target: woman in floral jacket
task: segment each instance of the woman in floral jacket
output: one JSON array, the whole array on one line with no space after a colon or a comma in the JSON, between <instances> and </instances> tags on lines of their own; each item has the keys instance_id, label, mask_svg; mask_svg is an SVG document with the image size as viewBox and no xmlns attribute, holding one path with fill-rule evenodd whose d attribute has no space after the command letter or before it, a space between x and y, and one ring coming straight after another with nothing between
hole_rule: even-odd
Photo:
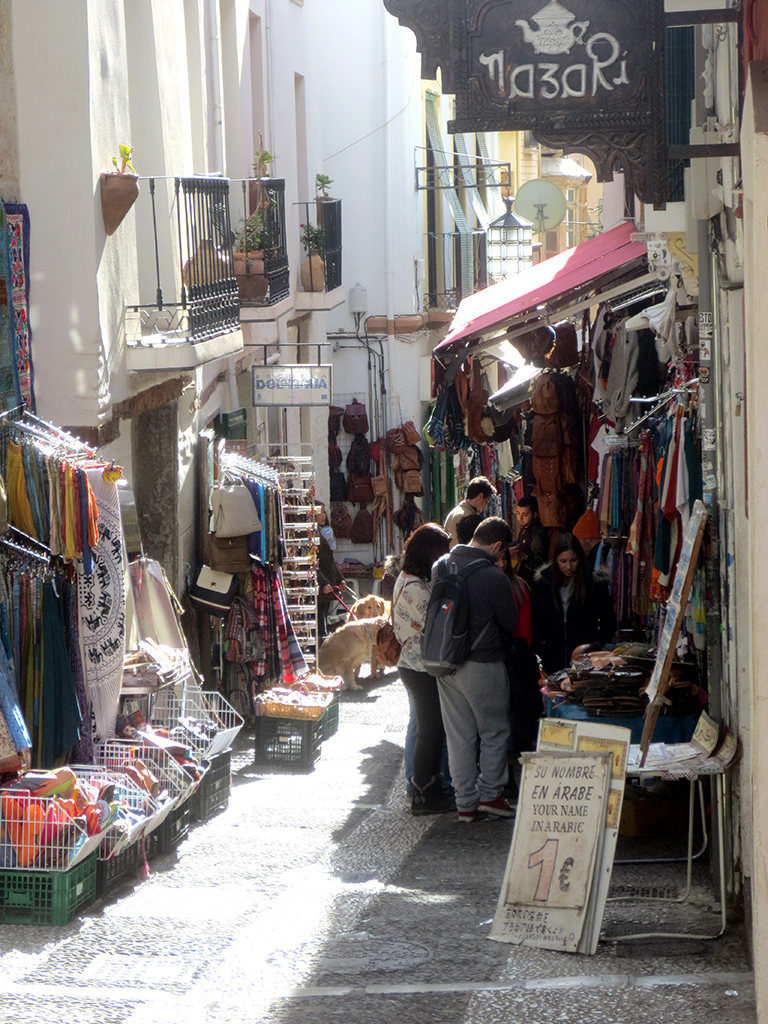
<instances>
[{"instance_id":1,"label":"woman in floral jacket","mask_svg":"<svg viewBox=\"0 0 768 1024\"><path fill-rule=\"evenodd\" d=\"M401 650L398 666L401 679L411 697L416 712L417 732L414 754L412 809L414 815L442 813L456 809L453 799L444 793L440 771L445 735L441 714L436 678L424 671L421 659L421 635L431 588L431 572L434 562L449 551L451 541L450 534L435 523L427 523L414 530L405 547L401 572L396 581L393 596L393 625Z\"/></svg>"}]
</instances>

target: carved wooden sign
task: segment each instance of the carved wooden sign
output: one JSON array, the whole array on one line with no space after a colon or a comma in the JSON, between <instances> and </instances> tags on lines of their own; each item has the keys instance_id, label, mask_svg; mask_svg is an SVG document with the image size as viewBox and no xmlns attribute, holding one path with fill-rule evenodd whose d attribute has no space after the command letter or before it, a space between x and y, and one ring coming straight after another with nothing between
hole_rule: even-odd
<instances>
[{"instance_id":1,"label":"carved wooden sign","mask_svg":"<svg viewBox=\"0 0 768 1024\"><path fill-rule=\"evenodd\" d=\"M435 78L438 65L442 70L444 91L456 93L456 118L448 124L451 132L531 130L540 143L568 152L581 152L593 159L600 181L611 180L614 170L622 170L641 200L663 206L665 198L666 154L664 117L663 0L521 0L384 0L385 7L416 34L424 78Z\"/></svg>"}]
</instances>

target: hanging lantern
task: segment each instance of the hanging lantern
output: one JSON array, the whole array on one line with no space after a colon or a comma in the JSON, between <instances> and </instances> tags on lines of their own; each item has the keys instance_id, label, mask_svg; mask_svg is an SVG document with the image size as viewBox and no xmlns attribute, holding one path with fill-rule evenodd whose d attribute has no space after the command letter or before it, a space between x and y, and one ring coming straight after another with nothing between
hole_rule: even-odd
<instances>
[{"instance_id":1,"label":"hanging lantern","mask_svg":"<svg viewBox=\"0 0 768 1024\"><path fill-rule=\"evenodd\" d=\"M514 197L503 197L507 208L505 213L490 224L487 232L488 266L489 280L494 283L528 268L532 266L533 246L532 236L534 224L512 212Z\"/></svg>"}]
</instances>

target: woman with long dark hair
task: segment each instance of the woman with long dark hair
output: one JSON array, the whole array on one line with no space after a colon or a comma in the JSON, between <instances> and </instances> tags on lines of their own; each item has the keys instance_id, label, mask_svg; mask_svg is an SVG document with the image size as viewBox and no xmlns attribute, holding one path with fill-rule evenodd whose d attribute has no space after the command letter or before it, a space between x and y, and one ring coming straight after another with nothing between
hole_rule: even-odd
<instances>
[{"instance_id":1,"label":"woman with long dark hair","mask_svg":"<svg viewBox=\"0 0 768 1024\"><path fill-rule=\"evenodd\" d=\"M573 650L584 644L603 646L614 638L616 627L616 618L614 606L607 584L589 569L581 543L569 533L561 536L554 547L551 564L542 570L532 592L533 648L541 660L544 671L549 674L567 667L571 663Z\"/></svg>"},{"instance_id":2,"label":"woman with long dark hair","mask_svg":"<svg viewBox=\"0 0 768 1024\"><path fill-rule=\"evenodd\" d=\"M421 659L421 635L431 589L431 572L433 564L450 549L451 535L435 523L428 523L417 528L407 541L404 551L401 572L396 581L393 596L393 625L401 650L398 666L400 677L410 696L416 713L417 731L413 760L412 795L411 808L414 815L436 814L455 810L455 801L443 791L441 768L445 735L441 712L436 679L424 671Z\"/></svg>"}]
</instances>

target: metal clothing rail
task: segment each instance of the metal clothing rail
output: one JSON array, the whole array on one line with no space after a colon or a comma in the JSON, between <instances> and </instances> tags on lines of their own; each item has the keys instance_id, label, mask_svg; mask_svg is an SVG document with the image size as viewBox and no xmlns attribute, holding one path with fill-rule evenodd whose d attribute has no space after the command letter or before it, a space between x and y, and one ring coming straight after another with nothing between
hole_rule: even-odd
<instances>
[{"instance_id":1,"label":"metal clothing rail","mask_svg":"<svg viewBox=\"0 0 768 1024\"><path fill-rule=\"evenodd\" d=\"M689 381L681 388L671 389L663 394L652 398L631 398L629 402L656 402L655 406L623 431L625 436L633 431L657 412L673 398L678 395L689 394L692 388L699 384L699 378L694 378Z\"/></svg>"},{"instance_id":2,"label":"metal clothing rail","mask_svg":"<svg viewBox=\"0 0 768 1024\"><path fill-rule=\"evenodd\" d=\"M276 470L248 458L223 452L220 457L219 464L221 471L239 474L249 475L278 487L280 483L279 475Z\"/></svg>"}]
</instances>

